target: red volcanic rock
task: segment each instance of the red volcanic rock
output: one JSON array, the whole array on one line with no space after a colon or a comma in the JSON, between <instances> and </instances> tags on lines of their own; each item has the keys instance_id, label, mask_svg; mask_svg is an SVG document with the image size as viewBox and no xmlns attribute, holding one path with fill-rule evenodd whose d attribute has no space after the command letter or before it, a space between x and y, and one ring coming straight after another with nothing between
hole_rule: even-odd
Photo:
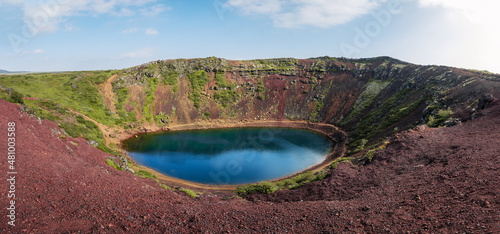
<instances>
[{"instance_id":1,"label":"red volcanic rock","mask_svg":"<svg viewBox=\"0 0 500 234\"><path fill-rule=\"evenodd\" d=\"M0 180L0 207L0 233L40 232L45 233L78 232L118 233L173 232L400 232L465 232L500 233L499 213L500 172L499 168L500 150L500 105L494 103L492 107L484 111L484 116L460 126L443 129L423 129L402 134L385 149L376 153L372 163L358 167L343 162L323 180L292 191L281 191L271 195L256 195L248 197L251 201L240 199L224 199L228 194L210 192L195 199L186 195L163 189L155 181L137 177L130 173L115 170L105 163L106 154L87 144L83 138L70 138L62 139L56 123L28 116L20 111L20 107L0 99L0 151L3 156L0 160L0 170L4 179ZM10 205L8 171L15 171L15 227L8 225L7 209ZM15 159L14 170L10 170L7 158L8 148L8 122L15 122Z\"/></svg>"}]
</instances>

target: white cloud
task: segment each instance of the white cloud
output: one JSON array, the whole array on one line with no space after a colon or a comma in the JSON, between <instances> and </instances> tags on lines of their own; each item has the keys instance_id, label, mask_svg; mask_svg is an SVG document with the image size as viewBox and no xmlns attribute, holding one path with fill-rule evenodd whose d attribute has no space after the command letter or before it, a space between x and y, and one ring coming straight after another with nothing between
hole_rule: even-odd
<instances>
[{"instance_id":1,"label":"white cloud","mask_svg":"<svg viewBox=\"0 0 500 234\"><path fill-rule=\"evenodd\" d=\"M125 34L137 32L138 30L138 28L130 28L128 29L124 30L121 32Z\"/></svg>"},{"instance_id":2,"label":"white cloud","mask_svg":"<svg viewBox=\"0 0 500 234\"><path fill-rule=\"evenodd\" d=\"M148 35L158 35L159 33L157 30L149 28L150 29L146 29L145 34Z\"/></svg>"},{"instance_id":3,"label":"white cloud","mask_svg":"<svg viewBox=\"0 0 500 234\"><path fill-rule=\"evenodd\" d=\"M65 24L64 29L66 31L72 31L74 28L75 27L71 24L67 24L69 23Z\"/></svg>"},{"instance_id":4,"label":"white cloud","mask_svg":"<svg viewBox=\"0 0 500 234\"><path fill-rule=\"evenodd\" d=\"M160 4L158 4L153 6L141 9L140 11L143 16L152 17L154 17L166 11L168 11L172 9L173 8Z\"/></svg>"},{"instance_id":5,"label":"white cloud","mask_svg":"<svg viewBox=\"0 0 500 234\"><path fill-rule=\"evenodd\" d=\"M113 12L114 15L122 17L127 17L135 15L135 12L134 11L127 8L121 8L119 11Z\"/></svg>"},{"instance_id":6,"label":"white cloud","mask_svg":"<svg viewBox=\"0 0 500 234\"><path fill-rule=\"evenodd\" d=\"M38 49L33 52L35 54L40 54L44 52L42 49Z\"/></svg>"},{"instance_id":7,"label":"white cloud","mask_svg":"<svg viewBox=\"0 0 500 234\"><path fill-rule=\"evenodd\" d=\"M424 7L442 7L464 15L470 20L474 22L481 23L486 23L497 24L499 18L500 18L497 12L499 5L497 0L478 0L474 1L464 0L456 0L452 1L446 0L419 0L420 5Z\"/></svg>"},{"instance_id":8,"label":"white cloud","mask_svg":"<svg viewBox=\"0 0 500 234\"><path fill-rule=\"evenodd\" d=\"M452 41L447 41L444 37L442 43L445 45L452 43L454 49L460 51L460 56L450 56L447 60L454 61L464 67L473 67L492 70L498 72L497 58L500 53L500 45L497 40L500 38L500 32L497 28L500 21L500 16L497 12L499 5L498 0L478 0L474 1L462 0L446 1L448 0L418 0L421 7L430 8L441 8L445 14L447 21L444 27L457 33Z\"/></svg>"},{"instance_id":9,"label":"white cloud","mask_svg":"<svg viewBox=\"0 0 500 234\"><path fill-rule=\"evenodd\" d=\"M233 7L240 10L244 13L250 15L263 15L271 18L276 26L281 27L289 28L307 26L311 26L325 28L346 23L356 18L366 14L375 9L381 3L387 0L267 0L228 0L225 5L227 7Z\"/></svg>"},{"instance_id":10,"label":"white cloud","mask_svg":"<svg viewBox=\"0 0 500 234\"><path fill-rule=\"evenodd\" d=\"M282 4L280 0L230 0L225 4L226 6L235 7L240 9L246 14L275 14L281 11L282 7Z\"/></svg>"},{"instance_id":11,"label":"white cloud","mask_svg":"<svg viewBox=\"0 0 500 234\"><path fill-rule=\"evenodd\" d=\"M152 57L154 54L154 50L151 48L144 48L144 49L136 51L126 53L119 57L117 58L130 58L134 59L141 58L145 58Z\"/></svg>"},{"instance_id":12,"label":"white cloud","mask_svg":"<svg viewBox=\"0 0 500 234\"><path fill-rule=\"evenodd\" d=\"M117 16L131 16L138 12L144 15L145 14L154 16L170 8L161 4L150 5L158 0L69 0L57 0L35 1L5 0L0 0L0 3L19 6L24 11L24 21L29 26L31 34L35 35L44 32L49 32L58 30L61 23L68 17L78 15L92 15L109 14Z\"/></svg>"}]
</instances>

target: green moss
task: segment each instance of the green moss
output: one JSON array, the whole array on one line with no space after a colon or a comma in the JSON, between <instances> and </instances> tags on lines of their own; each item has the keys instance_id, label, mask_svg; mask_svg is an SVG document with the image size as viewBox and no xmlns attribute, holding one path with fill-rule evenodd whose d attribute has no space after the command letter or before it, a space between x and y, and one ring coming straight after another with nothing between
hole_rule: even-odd
<instances>
[{"instance_id":1,"label":"green moss","mask_svg":"<svg viewBox=\"0 0 500 234\"><path fill-rule=\"evenodd\" d=\"M300 174L288 179L283 180L276 182L262 182L258 184L254 184L241 186L237 187L236 193L239 195L243 195L257 193L266 194L270 194L280 190L287 189L295 189L300 187L308 183L321 180L325 178L327 174L326 171L321 171L316 174L312 171L307 171L307 172Z\"/></svg>"},{"instance_id":2,"label":"green moss","mask_svg":"<svg viewBox=\"0 0 500 234\"><path fill-rule=\"evenodd\" d=\"M215 75L215 79L216 85L220 88L232 88L235 86L231 84L229 83L228 83L225 77L225 73L220 71L217 71Z\"/></svg>"},{"instance_id":3,"label":"green moss","mask_svg":"<svg viewBox=\"0 0 500 234\"><path fill-rule=\"evenodd\" d=\"M151 106L153 103L155 99L155 93L158 86L158 82L157 78L153 77L149 79L148 88L146 92L146 97L143 110L143 116L147 122L152 123L153 119L154 106Z\"/></svg>"},{"instance_id":4,"label":"green moss","mask_svg":"<svg viewBox=\"0 0 500 234\"><path fill-rule=\"evenodd\" d=\"M262 79L261 77L258 81L257 88L256 92L257 91L259 93L261 93L265 91L265 90Z\"/></svg>"},{"instance_id":5,"label":"green moss","mask_svg":"<svg viewBox=\"0 0 500 234\"><path fill-rule=\"evenodd\" d=\"M429 116L427 123L428 126L431 127L437 127L442 125L453 113L453 111L449 108L447 109L441 109L436 113L435 117L433 116Z\"/></svg>"},{"instance_id":6,"label":"green moss","mask_svg":"<svg viewBox=\"0 0 500 234\"><path fill-rule=\"evenodd\" d=\"M310 117L310 121L318 120L316 118L319 112L320 112L324 105L322 101L320 100L316 100L315 103L315 108L311 113Z\"/></svg>"},{"instance_id":7,"label":"green moss","mask_svg":"<svg viewBox=\"0 0 500 234\"><path fill-rule=\"evenodd\" d=\"M203 116L203 119L208 120L210 119L211 113L208 111L206 111Z\"/></svg>"},{"instance_id":8,"label":"green moss","mask_svg":"<svg viewBox=\"0 0 500 234\"><path fill-rule=\"evenodd\" d=\"M123 171L122 168L115 164L114 160L113 160L109 158L107 160L106 158L106 163L110 166L118 170Z\"/></svg>"},{"instance_id":9,"label":"green moss","mask_svg":"<svg viewBox=\"0 0 500 234\"><path fill-rule=\"evenodd\" d=\"M258 184L245 185L243 186L238 186L236 189L236 193L241 196L244 195L256 193L266 194L270 194L275 192L278 188L273 183L269 182L262 182Z\"/></svg>"},{"instance_id":10,"label":"green moss","mask_svg":"<svg viewBox=\"0 0 500 234\"><path fill-rule=\"evenodd\" d=\"M352 108L351 114L344 120L344 123L351 121L355 118L360 114L362 113L362 111L369 107L382 90L384 90L390 83L391 82L386 82L378 81L374 80L376 81L372 81L367 84L365 89L356 100Z\"/></svg>"},{"instance_id":11,"label":"green moss","mask_svg":"<svg viewBox=\"0 0 500 234\"><path fill-rule=\"evenodd\" d=\"M234 90L223 90L216 92L214 95L214 100L218 103L225 107L229 106L229 104L234 103L239 99L239 93L238 93Z\"/></svg>"},{"instance_id":12,"label":"green moss","mask_svg":"<svg viewBox=\"0 0 500 234\"><path fill-rule=\"evenodd\" d=\"M180 192L181 191L194 198L198 197L197 196L197 194L193 191L189 189L184 188L180 188Z\"/></svg>"},{"instance_id":13,"label":"green moss","mask_svg":"<svg viewBox=\"0 0 500 234\"><path fill-rule=\"evenodd\" d=\"M354 137L351 139L354 144L350 144L350 148L353 149L359 144L360 140L364 138L369 139L393 125L399 122L410 114L423 103L427 100L427 96L420 97L416 102L407 103L410 97L414 97L419 90L403 89L392 96L383 103L381 107L374 110L363 115L355 126L353 133ZM354 153L359 152L354 149Z\"/></svg>"},{"instance_id":14,"label":"green moss","mask_svg":"<svg viewBox=\"0 0 500 234\"><path fill-rule=\"evenodd\" d=\"M160 186L165 189L168 190L172 190L174 189L164 184L161 184Z\"/></svg>"},{"instance_id":15,"label":"green moss","mask_svg":"<svg viewBox=\"0 0 500 234\"><path fill-rule=\"evenodd\" d=\"M164 84L167 85L176 86L178 82L179 73L174 70L170 70L164 73L163 72Z\"/></svg>"},{"instance_id":16,"label":"green moss","mask_svg":"<svg viewBox=\"0 0 500 234\"><path fill-rule=\"evenodd\" d=\"M188 80L190 81L192 90L193 90L190 96L190 100L192 101L195 107L195 108L199 109L201 106L201 93L200 93L204 87L210 80L210 78L204 70L201 70L188 74Z\"/></svg>"},{"instance_id":17,"label":"green moss","mask_svg":"<svg viewBox=\"0 0 500 234\"><path fill-rule=\"evenodd\" d=\"M152 173L148 171L143 170L139 170L139 171L135 173L136 175L141 177L144 178L151 178L156 179L157 177Z\"/></svg>"},{"instance_id":18,"label":"green moss","mask_svg":"<svg viewBox=\"0 0 500 234\"><path fill-rule=\"evenodd\" d=\"M115 104L116 111L120 118L116 120L116 124L121 124L124 122L136 122L137 120L134 111L128 112L124 109L125 104L129 99L129 92L127 88L121 88L114 91L116 95L118 100Z\"/></svg>"},{"instance_id":19,"label":"green moss","mask_svg":"<svg viewBox=\"0 0 500 234\"><path fill-rule=\"evenodd\" d=\"M298 175L291 178L276 182L275 184L278 188L279 190L286 189L293 189L301 187L307 183L321 180L326 177L326 172L324 171L319 172L316 176L313 172L314 171L308 171L306 172Z\"/></svg>"},{"instance_id":20,"label":"green moss","mask_svg":"<svg viewBox=\"0 0 500 234\"><path fill-rule=\"evenodd\" d=\"M342 157L338 159L331 163L329 167L332 169L333 169L337 168L338 164L342 162L352 163L350 162L355 158L351 157Z\"/></svg>"}]
</instances>

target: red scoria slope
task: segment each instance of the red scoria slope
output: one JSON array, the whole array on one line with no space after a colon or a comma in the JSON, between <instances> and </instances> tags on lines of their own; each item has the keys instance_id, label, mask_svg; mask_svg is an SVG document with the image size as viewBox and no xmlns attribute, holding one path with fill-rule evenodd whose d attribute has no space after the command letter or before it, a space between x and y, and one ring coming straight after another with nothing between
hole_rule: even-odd
<instances>
[{"instance_id":1,"label":"red scoria slope","mask_svg":"<svg viewBox=\"0 0 500 234\"><path fill-rule=\"evenodd\" d=\"M484 111L485 116L467 123L463 126L444 129L423 129L402 134L385 149L376 154L372 163L361 167L342 163L325 180L313 183L293 191L282 191L270 196L256 196L248 197L255 202L239 199L224 200L219 193L206 194L196 199L161 188L152 179L143 179L126 172L117 171L105 164L106 154L88 145L84 139L60 139L56 123L27 116L15 105L0 99L0 151L3 156L0 161L0 171L3 178L0 183L0 233L40 232L45 233L78 232L115 233L176 232L304 232L459 232L500 233L499 218L500 202L498 196L500 181L499 159L500 155L500 105L493 103L491 108ZM7 174L7 122L16 122L16 204L16 227L7 226L8 189Z\"/></svg>"}]
</instances>

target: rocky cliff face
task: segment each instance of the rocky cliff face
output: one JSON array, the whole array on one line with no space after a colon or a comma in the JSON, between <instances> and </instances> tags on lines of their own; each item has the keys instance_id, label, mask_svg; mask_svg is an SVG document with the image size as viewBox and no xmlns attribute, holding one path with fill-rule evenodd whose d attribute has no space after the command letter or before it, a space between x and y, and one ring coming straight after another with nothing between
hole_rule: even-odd
<instances>
[{"instance_id":1,"label":"rocky cliff face","mask_svg":"<svg viewBox=\"0 0 500 234\"><path fill-rule=\"evenodd\" d=\"M122 71L112 84L114 91L107 97L116 108L116 116L107 109L99 95L107 84L98 84L99 75L90 73L43 74L20 77L0 77L0 112L0 152L14 152L7 143L8 132L15 134L15 159L0 160L0 168L17 172L14 185L8 179L0 180L0 206L4 208L4 223L0 227L2 233L38 232L47 233L87 232L91 233L198 232L313 232L317 233L344 232L408 232L453 233L458 232L499 233L500 179L499 160L500 132L494 126L500 125L500 104L497 99L499 87L498 76L444 67L422 67L391 60L383 66L385 59L348 61L324 58L308 60L295 60L294 70L271 67L257 74L246 70L260 62L218 61L233 69L222 72L202 69L176 68L173 61L163 61ZM98 126L67 110L69 106L107 125L126 123L132 125L163 124L168 126L180 122L226 119L281 118L299 118L338 124L350 130L351 138L361 137L361 144L373 133L373 140L409 125L424 121L431 125L443 124L451 117L458 121L477 118L458 127L435 129L421 127L401 134L384 149L376 152L371 163L364 166L341 163L323 179L293 190L283 190L271 195L251 195L248 199L261 201L251 202L235 197L233 193L203 192L194 199L183 193L163 188L155 180L137 177L128 172L116 170L104 162L112 156L96 149L88 139L65 136L72 130L89 138L102 134ZM37 95L27 99L13 98L14 89L26 95ZM311 71L322 59L327 61L313 77ZM15 206L15 226L8 225L9 215ZM208 60L190 60L179 64L200 64ZM281 104L283 108L276 113L265 112ZM20 106L1 99L23 102L28 106ZM105 117L98 118L100 109L106 109ZM167 116L168 106L177 108ZM237 109L246 105L247 114ZM62 123L43 120L33 114ZM14 189L16 200L9 199ZM224 100L222 93L227 93L229 98ZM59 93L72 94L63 98ZM299 69L300 64L310 69Z\"/></svg>"},{"instance_id":2,"label":"rocky cliff face","mask_svg":"<svg viewBox=\"0 0 500 234\"><path fill-rule=\"evenodd\" d=\"M411 64L387 57L381 57L369 59L351 59L323 57L311 59L274 59L243 61L232 61L216 58L156 61L122 71L113 84L113 91L118 94L122 93L118 102L123 106L123 110L130 113L134 111L138 122L160 126L191 123L205 119L244 120L304 120L334 124L348 131L352 139L351 147L355 148L370 142L374 142L395 132L426 123L437 126L445 123L454 124L471 119L478 107L479 101L487 94L498 96L499 75L441 66L423 66Z\"/></svg>"}]
</instances>

